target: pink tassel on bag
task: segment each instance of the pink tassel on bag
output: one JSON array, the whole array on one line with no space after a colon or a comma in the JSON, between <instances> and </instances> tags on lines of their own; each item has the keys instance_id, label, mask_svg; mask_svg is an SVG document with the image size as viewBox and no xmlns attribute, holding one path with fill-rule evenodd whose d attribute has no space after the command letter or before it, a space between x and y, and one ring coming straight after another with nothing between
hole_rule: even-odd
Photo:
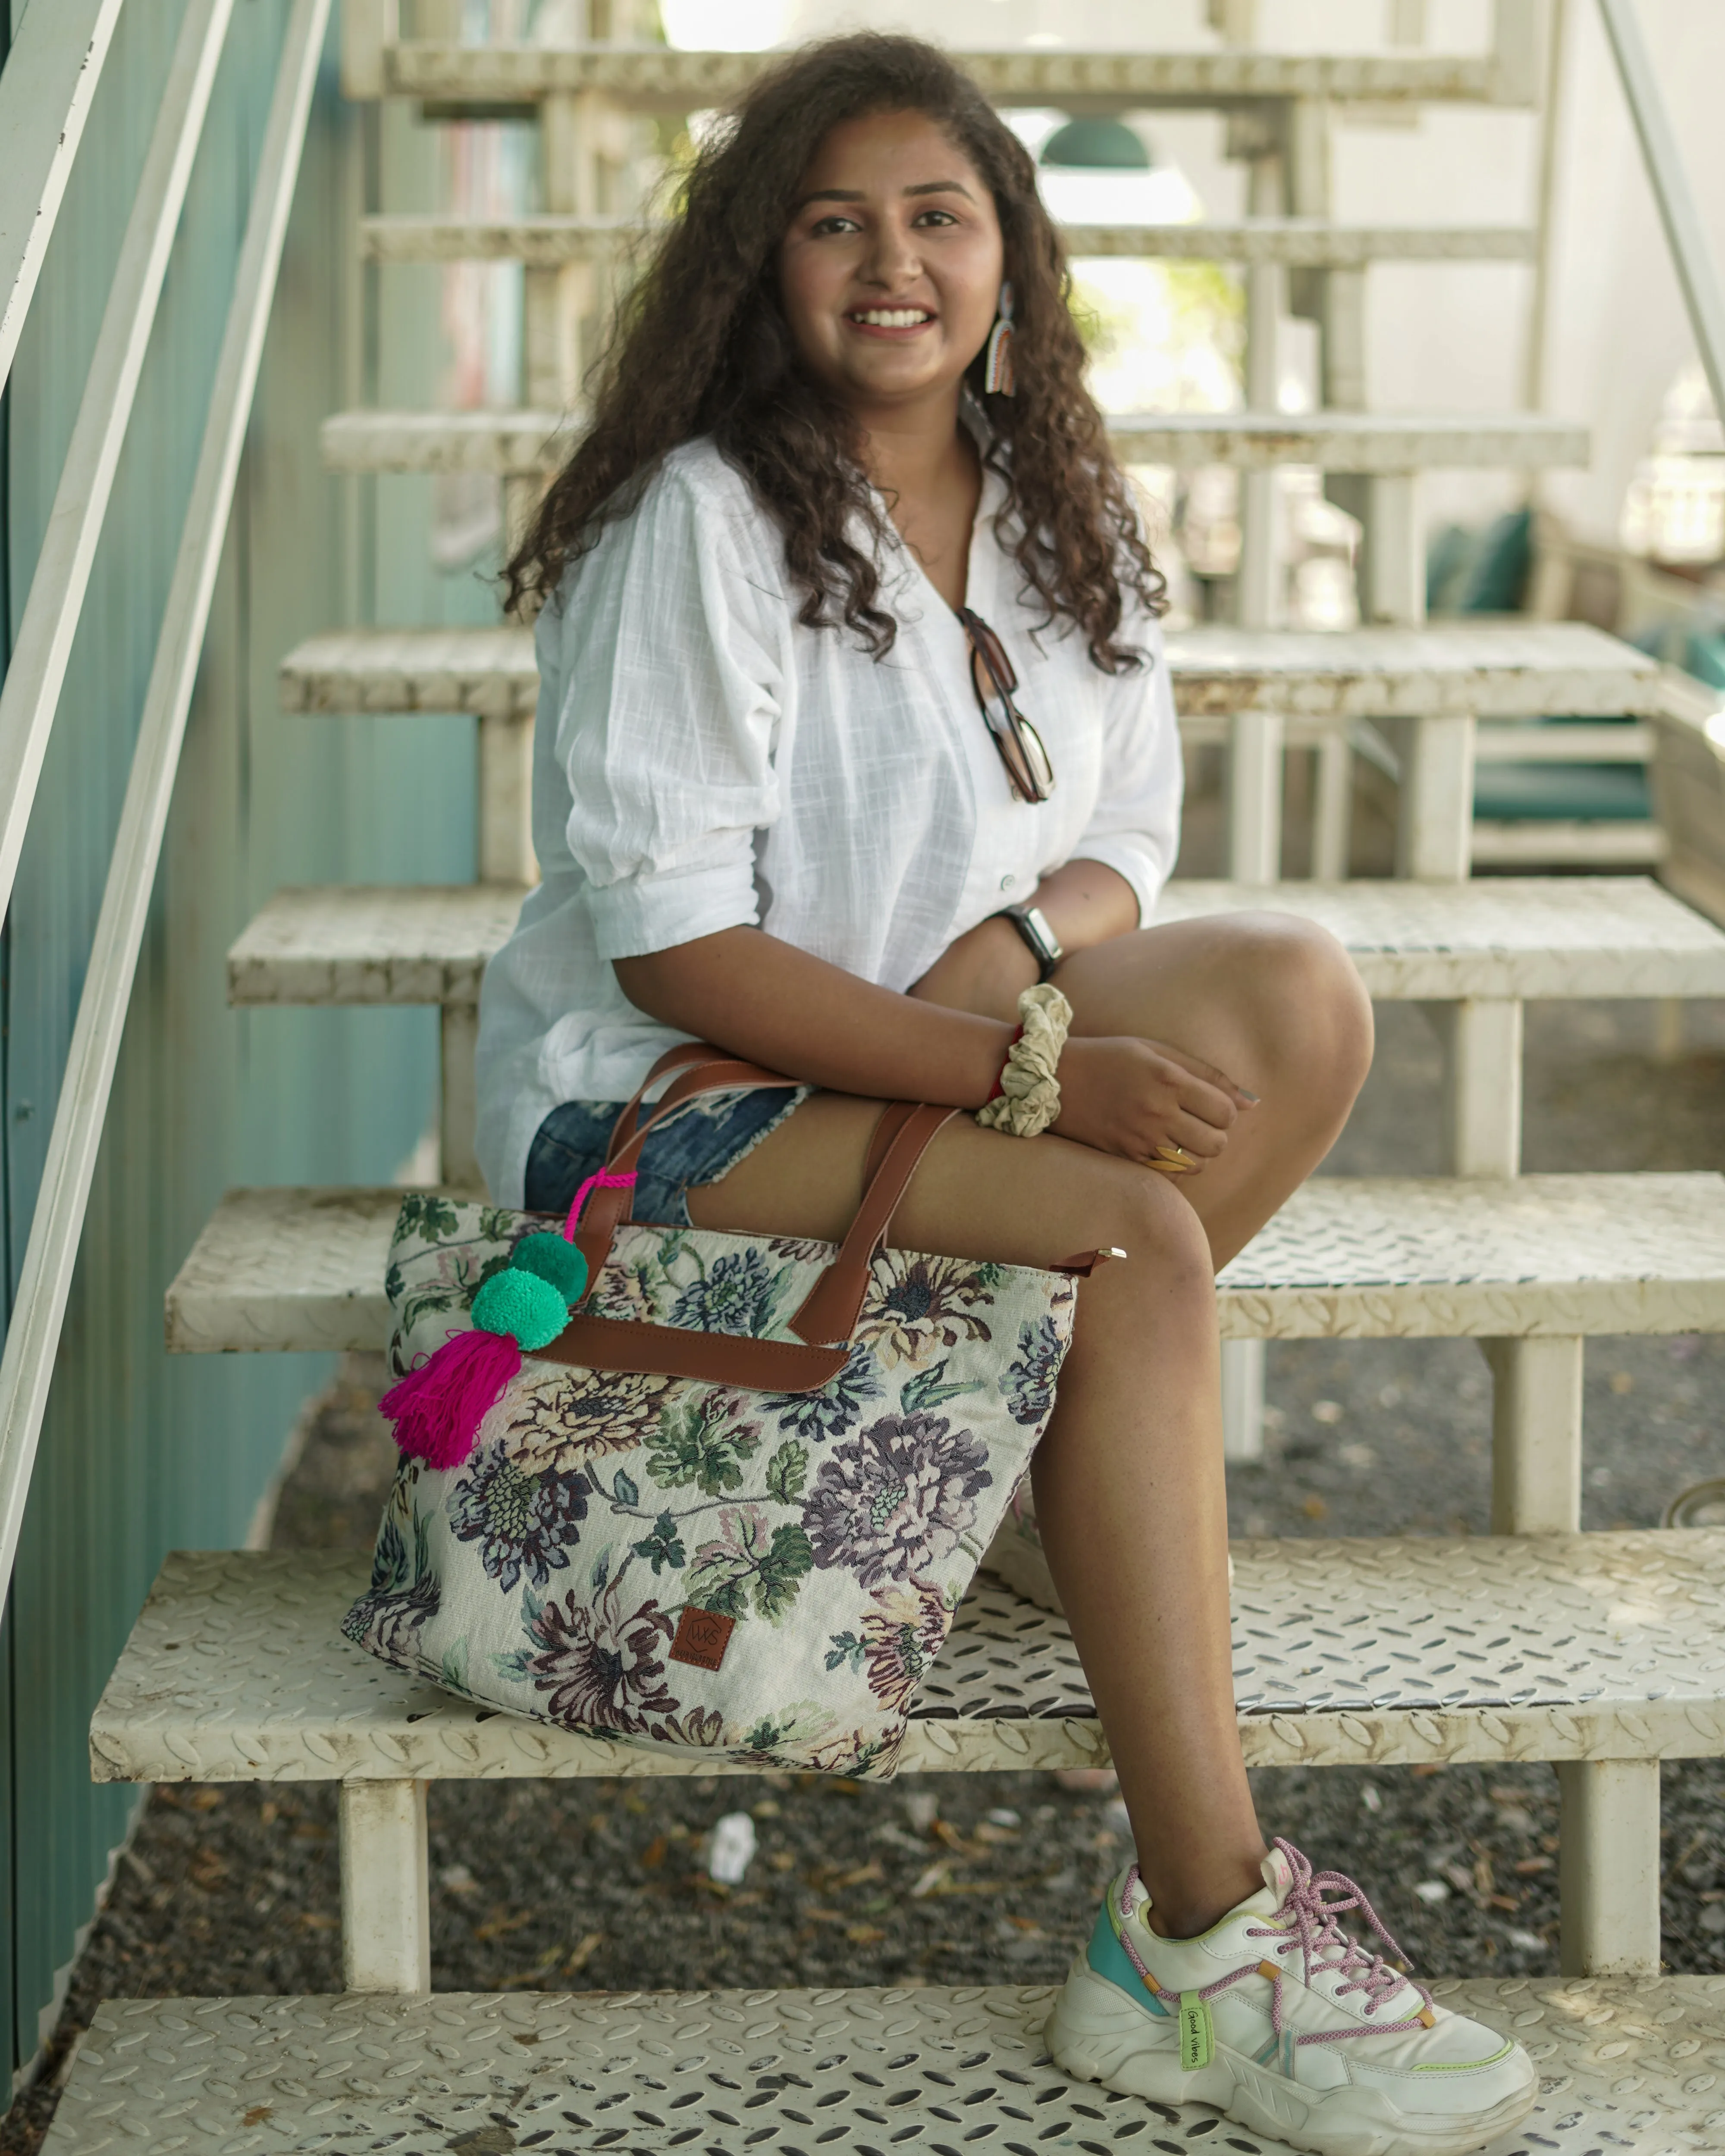
<instances>
[{"instance_id":1,"label":"pink tassel on bag","mask_svg":"<svg viewBox=\"0 0 1725 2156\"><path fill-rule=\"evenodd\" d=\"M445 1345L418 1363L379 1401L380 1412L393 1424L398 1450L440 1471L464 1465L471 1455L480 1425L521 1369L524 1344L534 1351L553 1337L562 1324L559 1292L536 1277L513 1270L487 1280L475 1301L475 1329L448 1335ZM583 1183L577 1192L562 1234L572 1244L583 1206L594 1188L626 1188L635 1183L634 1173L616 1174L603 1169ZM561 1284L571 1306L586 1281L585 1260L576 1259L579 1277ZM535 1306L535 1299L551 1302L550 1316ZM491 1328L501 1323L515 1330Z\"/></svg>"},{"instance_id":2,"label":"pink tassel on bag","mask_svg":"<svg viewBox=\"0 0 1725 2156\"><path fill-rule=\"evenodd\" d=\"M521 1368L521 1352L514 1337L477 1329L449 1335L446 1344L421 1363L382 1399L379 1410L394 1424L396 1440L402 1453L422 1459L433 1469L444 1470L463 1465L470 1455L480 1424Z\"/></svg>"}]
</instances>

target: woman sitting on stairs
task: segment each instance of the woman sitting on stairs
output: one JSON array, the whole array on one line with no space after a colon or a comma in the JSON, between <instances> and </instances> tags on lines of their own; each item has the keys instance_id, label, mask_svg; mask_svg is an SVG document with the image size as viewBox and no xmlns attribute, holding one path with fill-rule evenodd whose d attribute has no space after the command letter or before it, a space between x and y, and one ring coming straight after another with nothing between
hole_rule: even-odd
<instances>
[{"instance_id":1,"label":"woman sitting on stairs","mask_svg":"<svg viewBox=\"0 0 1725 2156\"><path fill-rule=\"evenodd\" d=\"M835 1240L850 1223L880 1104L900 1097L978 1110L998 1091L1024 989L1051 980L1073 1010L1051 1129L1028 1138L961 1117L935 1141L896 1217L906 1247L1034 1266L1095 1245L1130 1253L1089 1279L1033 1483L1040 1539L1109 1743L1137 1842L1050 2022L1052 2054L1070 2073L1163 2102L1194 2098L1313 2152L1474 2151L1526 2114L1537 2084L1523 2050L1440 2008L1339 1928L1343 1910L1376 1922L1360 1889L1260 1835L1239 1743L1232 1688L1215 1275L1311 1173L1341 1131L1372 1055L1370 1006L1345 952L1322 930L1268 911L1152 925L1178 842L1180 753L1157 619L1163 589L1085 379L1061 247L1024 148L961 71L916 40L864 34L805 49L762 80L697 153L678 218L628 300L593 393L592 422L509 571L514 604L541 603L533 834L544 877L485 980L480 1040L480 1157L497 1200L557 1212L601 1163L616 1110L665 1046L692 1036L807 1081L806 1092L743 1092L695 1102L646 1145L636 1217Z\"/></svg>"}]
</instances>

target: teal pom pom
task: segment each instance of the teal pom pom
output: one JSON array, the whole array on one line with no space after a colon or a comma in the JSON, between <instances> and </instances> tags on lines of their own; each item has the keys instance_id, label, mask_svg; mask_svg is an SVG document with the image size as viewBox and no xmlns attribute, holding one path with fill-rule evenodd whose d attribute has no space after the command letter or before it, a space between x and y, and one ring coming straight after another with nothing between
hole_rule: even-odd
<instances>
[{"instance_id":1,"label":"teal pom pom","mask_svg":"<svg viewBox=\"0 0 1725 2156\"><path fill-rule=\"evenodd\" d=\"M555 1231L543 1231L527 1236L516 1245L511 1260L511 1266L547 1282L561 1294L567 1306L576 1304L586 1290L588 1275L587 1260L576 1245Z\"/></svg>"},{"instance_id":2,"label":"teal pom pom","mask_svg":"<svg viewBox=\"0 0 1725 2156\"><path fill-rule=\"evenodd\" d=\"M511 1268L500 1271L484 1282L474 1301L471 1315L475 1327L491 1333L512 1335L523 1352L530 1353L552 1342L567 1324L567 1307L562 1295L548 1282L528 1272Z\"/></svg>"}]
</instances>

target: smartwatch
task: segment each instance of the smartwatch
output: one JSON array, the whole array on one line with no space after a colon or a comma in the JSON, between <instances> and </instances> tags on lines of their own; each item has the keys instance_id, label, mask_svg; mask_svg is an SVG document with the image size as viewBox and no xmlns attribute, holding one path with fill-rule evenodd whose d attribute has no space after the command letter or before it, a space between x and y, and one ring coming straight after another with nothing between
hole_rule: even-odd
<instances>
[{"instance_id":1,"label":"smartwatch","mask_svg":"<svg viewBox=\"0 0 1725 2156\"><path fill-rule=\"evenodd\" d=\"M1003 908L996 916L1009 921L1039 963L1039 981L1046 983L1065 953L1042 911L1033 904L1020 904Z\"/></svg>"}]
</instances>

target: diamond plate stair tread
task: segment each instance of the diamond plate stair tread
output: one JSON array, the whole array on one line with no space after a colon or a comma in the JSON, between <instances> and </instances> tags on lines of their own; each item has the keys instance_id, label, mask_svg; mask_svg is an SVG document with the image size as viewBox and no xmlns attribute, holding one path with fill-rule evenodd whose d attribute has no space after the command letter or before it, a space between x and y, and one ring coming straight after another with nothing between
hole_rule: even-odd
<instances>
[{"instance_id":1,"label":"diamond plate stair tread","mask_svg":"<svg viewBox=\"0 0 1725 2156\"><path fill-rule=\"evenodd\" d=\"M283 708L292 712L331 713L471 712L481 716L532 717L536 704L538 682L532 630L526 629L495 628L446 630L356 630L320 635L295 648L281 663L279 677Z\"/></svg>"},{"instance_id":2,"label":"diamond plate stair tread","mask_svg":"<svg viewBox=\"0 0 1725 2156\"><path fill-rule=\"evenodd\" d=\"M1322 1177L1307 1183L1219 1278L1221 1329L1224 1337L1481 1337L1725 1331L1725 1178L1713 1173L1526 1177L1507 1183ZM400 1188L275 1188L233 1190L225 1195L167 1291L167 1345L179 1353L378 1349L389 1324L382 1282Z\"/></svg>"},{"instance_id":3,"label":"diamond plate stair tread","mask_svg":"<svg viewBox=\"0 0 1725 2156\"><path fill-rule=\"evenodd\" d=\"M1254 469L1288 465L1317 465L1327 471L1400 474L1430 469L1490 469L1585 465L1589 454L1587 429L1538 413L1400 415L1342 411L1301 414L1277 413L1115 414L1106 423L1117 452L1126 460L1186 469L1214 464ZM321 435L325 466L337 472L476 471L532 476L556 470L567 452L565 415L545 410L436 412L378 409L338 413L324 420Z\"/></svg>"},{"instance_id":4,"label":"diamond plate stair tread","mask_svg":"<svg viewBox=\"0 0 1725 2156\"><path fill-rule=\"evenodd\" d=\"M1529 228L1488 226L1341 225L1315 218L1249 218L1237 222L1181 224L1063 223L1060 228L1070 257L1168 258L1271 263L1312 267L1356 267L1376 260L1529 260L1534 253L1537 235ZM650 237L657 229L623 218L554 213L486 218L420 213L367 216L360 220L361 251L365 259L392 263L440 263L474 259L511 260L540 269L604 259Z\"/></svg>"},{"instance_id":5,"label":"diamond plate stair tread","mask_svg":"<svg viewBox=\"0 0 1725 2156\"><path fill-rule=\"evenodd\" d=\"M1369 993L1382 1000L1450 1000L1463 998L1697 997L1725 995L1725 933L1645 878L1502 878L1460 884L1352 881L1333 886L1290 882L1273 888L1176 880L1163 889L1155 916L1161 922L1266 906L1322 921L1348 947ZM523 892L516 886L307 886L276 892L228 952L228 997L237 1004L377 1004L475 1002L484 964L512 931Z\"/></svg>"},{"instance_id":6,"label":"diamond plate stair tread","mask_svg":"<svg viewBox=\"0 0 1725 2156\"><path fill-rule=\"evenodd\" d=\"M1645 877L1611 877L1491 878L1447 885L1391 880L1326 885L1285 881L1268 891L1219 881L1173 880L1158 898L1158 922L1197 917L1264 904L1325 925L1346 945L1371 995L1383 1000L1684 997L1725 995L1725 934Z\"/></svg>"},{"instance_id":7,"label":"diamond plate stair tread","mask_svg":"<svg viewBox=\"0 0 1725 2156\"><path fill-rule=\"evenodd\" d=\"M1346 632L1262 632L1213 624L1169 633L1165 649L1183 725L1260 707L1282 712L1293 731L1369 718L1468 713L1481 718L1651 716L1662 708L1665 678L1656 663L1631 646L1584 624L1491 623L1475 626L1364 629ZM284 708L305 713L469 711L485 716L532 716L539 687L531 629L499 628L454 630L353 630L320 636L300 644L283 660L280 675Z\"/></svg>"},{"instance_id":8,"label":"diamond plate stair tread","mask_svg":"<svg viewBox=\"0 0 1725 2156\"><path fill-rule=\"evenodd\" d=\"M1725 1529L1510 1538L1255 1542L1235 1544L1235 1680L1243 1748L1250 1765L1717 1756L1725 1748ZM703 1759L574 1735L523 1717L487 1711L385 1667L340 1637L339 1617L367 1578L365 1557L344 1552L171 1553L91 1719L92 1774L99 1781L627 1776L711 1772ZM905 1771L1039 1768L1101 1763L1106 1753L1066 1625L984 1576L973 1589L917 1698L901 1764Z\"/></svg>"},{"instance_id":9,"label":"diamond plate stair tread","mask_svg":"<svg viewBox=\"0 0 1725 2156\"><path fill-rule=\"evenodd\" d=\"M1493 101L1502 89L1494 64L1486 55L1281 54L1234 50L1155 52L1039 50L956 51L954 56L991 100L1001 105L1056 106L1072 113L1156 102L1205 104L1255 98L1323 97L1380 101ZM385 81L390 92L441 101L529 102L552 94L592 90L638 108L685 111L731 100L782 55L769 53L674 52L663 48L565 48L497 42L473 45L418 40L385 47Z\"/></svg>"},{"instance_id":10,"label":"diamond plate stair tread","mask_svg":"<svg viewBox=\"0 0 1725 2156\"><path fill-rule=\"evenodd\" d=\"M1055 1994L1049 1988L994 1987L663 1994L460 1994L103 2001L82 2040L43 2156L434 2156L543 2146L551 2151L732 2151L758 2145L796 2156L819 2147L862 2156L887 2146L942 2156L978 2147L1000 2151L1227 2150L1242 2156L1292 2156L1286 2143L1227 2123L1207 2106L1164 2107L1069 2080L1048 2061L1040 2035ZM1718 2148L1725 2124L1725 1977L1677 1978L1440 1981L1432 1988L1442 2002L1522 2041L1541 2074L1540 2101L1521 2129L1491 2143L1485 2156L1691 2155Z\"/></svg>"},{"instance_id":11,"label":"diamond plate stair tread","mask_svg":"<svg viewBox=\"0 0 1725 2156\"><path fill-rule=\"evenodd\" d=\"M244 931L228 954L228 1000L239 1004L475 1004L485 962L514 930L526 886L475 884L461 886L288 888L276 893Z\"/></svg>"}]
</instances>

